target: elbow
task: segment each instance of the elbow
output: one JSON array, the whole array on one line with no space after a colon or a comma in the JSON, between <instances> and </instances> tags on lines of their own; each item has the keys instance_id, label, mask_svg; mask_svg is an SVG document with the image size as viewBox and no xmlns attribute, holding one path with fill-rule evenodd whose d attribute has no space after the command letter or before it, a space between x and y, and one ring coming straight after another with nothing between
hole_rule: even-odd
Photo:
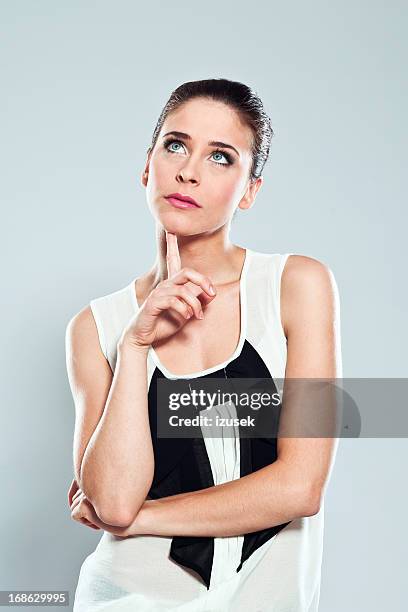
<instances>
[{"instance_id":1,"label":"elbow","mask_svg":"<svg viewBox=\"0 0 408 612\"><path fill-rule=\"evenodd\" d=\"M98 516L103 523L114 526L121 527L125 528L130 526L135 519L136 514L129 512L129 508L121 507L108 507L110 508L100 507L102 508L95 507L95 511Z\"/></svg>"},{"instance_id":2,"label":"elbow","mask_svg":"<svg viewBox=\"0 0 408 612\"><path fill-rule=\"evenodd\" d=\"M129 505L129 500L121 499L123 500L116 499L114 502L106 500L102 502L94 504L95 510L101 521L109 525L126 528L130 527L135 520L145 501L146 495L144 495L140 501L140 499L132 506Z\"/></svg>"},{"instance_id":3,"label":"elbow","mask_svg":"<svg viewBox=\"0 0 408 612\"><path fill-rule=\"evenodd\" d=\"M302 499L301 516L311 516L316 515L320 511L322 498L322 492L321 487L314 485L310 485L307 489L303 494Z\"/></svg>"},{"instance_id":4,"label":"elbow","mask_svg":"<svg viewBox=\"0 0 408 612\"><path fill-rule=\"evenodd\" d=\"M130 500L122 495L116 493L112 493L112 488L108 491L99 488L95 491L95 478L88 482L84 477L84 470L81 470L79 477L81 481L80 488L91 503L97 515L102 522L108 525L125 528L130 527L142 507L151 485L138 494L137 498Z\"/></svg>"}]
</instances>

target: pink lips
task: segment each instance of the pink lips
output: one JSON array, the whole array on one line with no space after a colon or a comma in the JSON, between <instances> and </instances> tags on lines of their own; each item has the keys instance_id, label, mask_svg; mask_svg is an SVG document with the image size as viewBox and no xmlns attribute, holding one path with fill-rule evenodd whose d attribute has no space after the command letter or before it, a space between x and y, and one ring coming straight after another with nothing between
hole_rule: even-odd
<instances>
[{"instance_id":1,"label":"pink lips","mask_svg":"<svg viewBox=\"0 0 408 612\"><path fill-rule=\"evenodd\" d=\"M189 196L185 196L179 193L173 193L166 196L166 200L173 205L178 208L184 208L182 209L191 208L199 208L200 206L194 199Z\"/></svg>"}]
</instances>

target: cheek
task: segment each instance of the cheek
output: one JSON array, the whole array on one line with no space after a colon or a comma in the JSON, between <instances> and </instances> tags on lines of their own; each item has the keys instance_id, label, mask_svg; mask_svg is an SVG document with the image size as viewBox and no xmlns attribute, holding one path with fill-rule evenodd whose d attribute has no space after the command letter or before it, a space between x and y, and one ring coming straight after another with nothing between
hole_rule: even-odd
<instances>
[{"instance_id":1,"label":"cheek","mask_svg":"<svg viewBox=\"0 0 408 612\"><path fill-rule=\"evenodd\" d=\"M211 201L217 204L219 208L223 208L227 210L236 205L237 199L240 193L240 187L237 183L237 177L227 176L221 176L217 181L213 176L213 180L210 182L211 186L210 202Z\"/></svg>"},{"instance_id":2,"label":"cheek","mask_svg":"<svg viewBox=\"0 0 408 612\"><path fill-rule=\"evenodd\" d=\"M150 164L148 182L146 188L146 194L149 200L154 200L156 196L168 190L169 185L174 185L174 175L168 165L157 160L152 160Z\"/></svg>"},{"instance_id":3,"label":"cheek","mask_svg":"<svg viewBox=\"0 0 408 612\"><path fill-rule=\"evenodd\" d=\"M169 173L169 169L167 165L160 162L157 158L152 158L150 165L149 174L149 178L152 184L159 184L164 181Z\"/></svg>"}]
</instances>

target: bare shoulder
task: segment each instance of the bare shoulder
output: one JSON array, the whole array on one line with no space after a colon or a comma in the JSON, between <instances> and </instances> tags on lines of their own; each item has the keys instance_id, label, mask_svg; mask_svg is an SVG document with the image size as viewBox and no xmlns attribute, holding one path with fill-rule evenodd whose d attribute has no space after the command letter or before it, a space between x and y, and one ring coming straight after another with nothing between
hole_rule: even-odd
<instances>
[{"instance_id":1,"label":"bare shoulder","mask_svg":"<svg viewBox=\"0 0 408 612\"><path fill-rule=\"evenodd\" d=\"M282 283L286 287L297 286L301 284L317 289L322 285L326 285L331 282L332 273L328 265L312 257L294 254L289 256L282 273Z\"/></svg>"},{"instance_id":2,"label":"bare shoulder","mask_svg":"<svg viewBox=\"0 0 408 612\"><path fill-rule=\"evenodd\" d=\"M332 271L328 265L312 257L295 254L288 257L282 273L281 282L281 318L286 337L295 324L301 324L313 319L320 319L321 322L333 320L338 302L338 290L336 281Z\"/></svg>"},{"instance_id":3,"label":"bare shoulder","mask_svg":"<svg viewBox=\"0 0 408 612\"><path fill-rule=\"evenodd\" d=\"M97 364L102 364L103 368L108 372L109 366L101 348L96 322L90 305L88 304L72 317L66 326L65 341L67 362L81 364L84 368L87 364L90 369Z\"/></svg>"},{"instance_id":4,"label":"bare shoulder","mask_svg":"<svg viewBox=\"0 0 408 612\"><path fill-rule=\"evenodd\" d=\"M86 346L90 342L97 340L97 330L96 325L90 305L87 305L72 317L69 321L66 328L66 340L72 343L78 344Z\"/></svg>"},{"instance_id":5,"label":"bare shoulder","mask_svg":"<svg viewBox=\"0 0 408 612\"><path fill-rule=\"evenodd\" d=\"M104 398L112 379L112 373L107 360L101 349L96 324L89 304L71 318L67 326L65 340L67 373L77 408L81 406L87 397Z\"/></svg>"}]
</instances>

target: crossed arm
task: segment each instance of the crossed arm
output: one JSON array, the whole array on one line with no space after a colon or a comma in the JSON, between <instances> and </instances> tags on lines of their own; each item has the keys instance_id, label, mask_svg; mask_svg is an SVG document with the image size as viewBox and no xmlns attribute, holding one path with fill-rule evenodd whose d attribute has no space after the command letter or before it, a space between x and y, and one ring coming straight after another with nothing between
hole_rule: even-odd
<instances>
[{"instance_id":1,"label":"crossed arm","mask_svg":"<svg viewBox=\"0 0 408 612\"><path fill-rule=\"evenodd\" d=\"M162 536L204 536L223 537L243 534L278 525L302 516L309 516L318 513L334 460L337 446L337 438L310 438L280 437L278 441L278 458L274 463L239 479L205 489L144 502L133 521L126 527L117 527L102 523L89 502L83 503L83 515L103 529L124 536L147 534ZM281 305L282 321L287 340L287 360L285 378L341 378L340 311L337 286L330 269L312 258L297 255L289 257L282 275L281 288Z\"/></svg>"}]
</instances>

